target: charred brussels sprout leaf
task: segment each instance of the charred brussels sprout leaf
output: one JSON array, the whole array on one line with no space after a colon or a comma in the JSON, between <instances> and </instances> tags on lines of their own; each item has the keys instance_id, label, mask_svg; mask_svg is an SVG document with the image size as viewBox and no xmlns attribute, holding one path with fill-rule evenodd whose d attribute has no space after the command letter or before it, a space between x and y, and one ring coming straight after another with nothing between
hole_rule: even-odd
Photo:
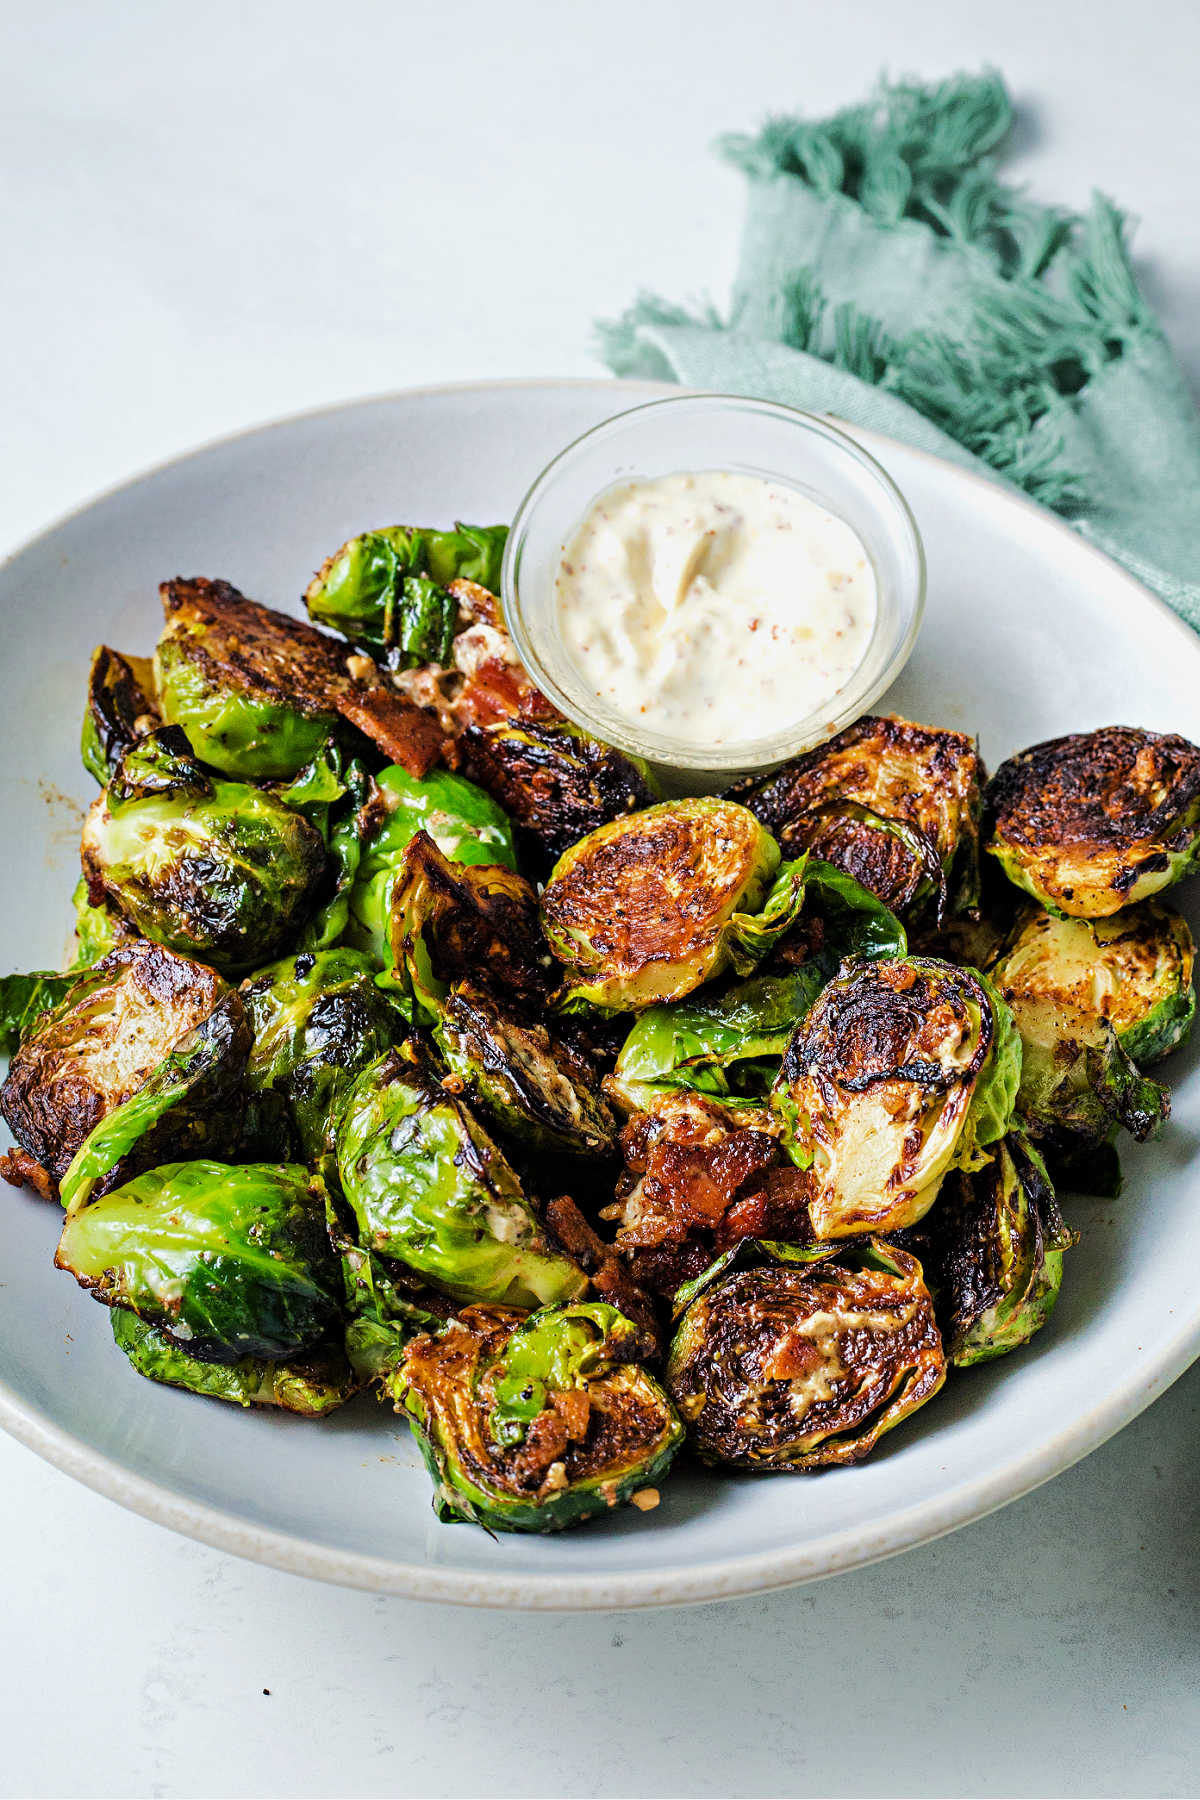
<instances>
[{"instance_id":1,"label":"charred brussels sprout leaf","mask_svg":"<svg viewBox=\"0 0 1200 1800\"><path fill-rule=\"evenodd\" d=\"M187 1354L203 1361L235 1363L246 1357L270 1361L286 1360L326 1341L341 1328L338 1274L326 1237L323 1196L306 1169L287 1165L229 1165L202 1160L168 1164L146 1172L67 1217L55 1261L106 1305L127 1307L147 1323L166 1331Z\"/></svg>"},{"instance_id":2,"label":"charred brussels sprout leaf","mask_svg":"<svg viewBox=\"0 0 1200 1800\"><path fill-rule=\"evenodd\" d=\"M698 798L663 803L606 824L569 850L556 864L542 898L542 919L549 946L568 972L562 1002L569 1009L593 1007L621 1012L682 998L732 964L741 974L748 972L793 919L800 900L793 872L771 889L780 866L777 843L743 807L719 799ZM756 918L770 897L770 913Z\"/></svg>"},{"instance_id":3,"label":"charred brussels sprout leaf","mask_svg":"<svg viewBox=\"0 0 1200 1800\"><path fill-rule=\"evenodd\" d=\"M448 860L423 830L414 837L404 850L401 876L393 890L388 927L391 976L378 979L400 990L419 1021L436 1022L451 984L469 978L505 1001L540 1008L548 994L550 959L542 936L534 890L521 876L502 866L455 864Z\"/></svg>"},{"instance_id":4,"label":"charred brussels sprout leaf","mask_svg":"<svg viewBox=\"0 0 1200 1800\"><path fill-rule=\"evenodd\" d=\"M469 1307L437 1335L417 1339L385 1385L414 1423L435 1487L435 1508L443 1521L473 1521L492 1530L546 1532L565 1528L623 1504L664 1477L683 1438L683 1430L658 1382L635 1362L637 1328L607 1303L549 1307L528 1317L496 1307Z\"/></svg>"},{"instance_id":5,"label":"charred brussels sprout leaf","mask_svg":"<svg viewBox=\"0 0 1200 1800\"><path fill-rule=\"evenodd\" d=\"M1192 978L1194 947L1185 920L1162 903L1152 902L1097 920L1058 917L1040 910L1028 910L1018 922L1010 946L991 973L1013 1011L1022 1038L1023 1062L1019 1107L1039 1136L1060 1129L1098 1144L1118 1122L1141 1140L1166 1118L1170 1104L1164 1090L1140 1072L1136 1063L1158 1060L1186 1038L1196 1009Z\"/></svg>"},{"instance_id":6,"label":"charred brussels sprout leaf","mask_svg":"<svg viewBox=\"0 0 1200 1800\"><path fill-rule=\"evenodd\" d=\"M418 832L424 831L447 860L467 865L495 865L516 872L516 861L508 819L494 801L473 783L447 770L436 770L418 780L397 767L389 767L375 779L380 803L374 826L365 845L350 898L349 941L385 965L388 959L388 929L393 893L404 872L406 849Z\"/></svg>"},{"instance_id":7,"label":"charred brussels sprout leaf","mask_svg":"<svg viewBox=\"0 0 1200 1800\"><path fill-rule=\"evenodd\" d=\"M362 1073L351 1092L337 1132L339 1175L364 1246L400 1260L437 1287L457 1298L531 1307L577 1297L587 1284L581 1270L552 1250L510 1164L466 1107L439 1082L436 1074L415 1049L389 1053Z\"/></svg>"},{"instance_id":8,"label":"charred brussels sprout leaf","mask_svg":"<svg viewBox=\"0 0 1200 1800\"><path fill-rule=\"evenodd\" d=\"M845 956L903 956L906 946L905 931L893 914L859 883L832 866L812 859L785 867L784 880L801 871L803 912L795 952L799 962L788 975L761 975L717 993L703 993L673 1005L652 1007L638 1017L622 1049L608 1087L621 1104L632 1112L645 1106L654 1093L674 1088L692 1088L727 1100L760 1102L767 1096L789 1037ZM790 962L793 946L790 938L785 945Z\"/></svg>"},{"instance_id":9,"label":"charred brussels sprout leaf","mask_svg":"<svg viewBox=\"0 0 1200 1800\"><path fill-rule=\"evenodd\" d=\"M665 1381L696 1450L704 1461L759 1472L802 1472L863 1459L885 1433L910 1416L942 1386L947 1369L933 1307L917 1258L890 1246L870 1245L845 1254L845 1263L822 1262L812 1268L779 1266L735 1272L708 1286L686 1310L671 1348Z\"/></svg>"},{"instance_id":10,"label":"charred brussels sprout leaf","mask_svg":"<svg viewBox=\"0 0 1200 1800\"><path fill-rule=\"evenodd\" d=\"M470 1100L483 1108L504 1130L542 1150L593 1156L613 1151L617 1125L600 1089L600 1076L593 1063L560 1036L552 1037L542 1024L521 1019L479 989L465 983L455 987L448 995L432 1034L452 1074L464 1084Z\"/></svg>"},{"instance_id":11,"label":"charred brussels sprout leaf","mask_svg":"<svg viewBox=\"0 0 1200 1800\"><path fill-rule=\"evenodd\" d=\"M379 656L389 667L401 669L448 661L457 621L457 602L446 590L451 582L463 578L498 593L507 526L477 527L458 524L452 532L397 526L365 533L347 542L323 564L304 596L311 617Z\"/></svg>"},{"instance_id":12,"label":"charred brussels sprout leaf","mask_svg":"<svg viewBox=\"0 0 1200 1800\"><path fill-rule=\"evenodd\" d=\"M25 1010L23 1037L0 1093L0 1108L17 1142L48 1170L53 1180L60 1181L89 1133L145 1083L179 1041L211 1015L227 989L215 972L152 943L136 940L116 950L86 972L62 977L7 978L10 984L39 979L67 986L57 1003L33 1017L34 995L20 1002ZM10 1005L16 1005L20 993L10 988Z\"/></svg>"},{"instance_id":13,"label":"charred brussels sprout leaf","mask_svg":"<svg viewBox=\"0 0 1200 1800\"><path fill-rule=\"evenodd\" d=\"M150 698L151 670L143 659L128 659L103 645L94 650L88 680L88 695L81 736L81 756L85 768L102 785L108 781L124 753L141 737L161 723L154 701Z\"/></svg>"},{"instance_id":14,"label":"charred brussels sprout leaf","mask_svg":"<svg viewBox=\"0 0 1200 1800\"><path fill-rule=\"evenodd\" d=\"M981 768L975 742L962 734L888 717L866 716L824 744L765 776L748 778L729 789L729 797L747 806L776 836L786 857L808 850L843 870L881 898L890 909L910 918L931 907L938 911L945 896L956 907L972 906L977 898Z\"/></svg>"},{"instance_id":15,"label":"charred brussels sprout leaf","mask_svg":"<svg viewBox=\"0 0 1200 1800\"><path fill-rule=\"evenodd\" d=\"M315 1161L328 1151L343 1101L359 1072L394 1045L405 1027L391 1001L376 987L369 959L350 949L336 949L286 958L261 971L242 985L242 998L255 1039L246 1070L246 1085L252 1092L275 1091L285 1102L304 1159Z\"/></svg>"},{"instance_id":16,"label":"charred brussels sprout leaf","mask_svg":"<svg viewBox=\"0 0 1200 1800\"><path fill-rule=\"evenodd\" d=\"M980 1170L952 1175L919 1234L926 1268L936 1299L951 1364L965 1366L995 1358L1025 1344L1051 1316L1061 1284L1063 1252L1076 1241L1061 1217L1045 1167L1035 1149L1017 1133L1001 1141L992 1160Z\"/></svg>"},{"instance_id":17,"label":"charred brussels sprout leaf","mask_svg":"<svg viewBox=\"0 0 1200 1800\"><path fill-rule=\"evenodd\" d=\"M242 1128L242 1081L252 1038L239 995L227 993L212 1013L182 1038L138 1088L97 1123L76 1153L61 1182L61 1200L69 1214L137 1172L182 1154L232 1155L239 1147Z\"/></svg>"},{"instance_id":18,"label":"charred brussels sprout leaf","mask_svg":"<svg viewBox=\"0 0 1200 1800\"><path fill-rule=\"evenodd\" d=\"M121 1306L109 1310L114 1340L136 1372L151 1380L246 1407L265 1404L312 1419L326 1416L351 1398L357 1387L356 1377L340 1345L319 1346L281 1362L246 1357L233 1362L203 1361L183 1349L172 1337Z\"/></svg>"},{"instance_id":19,"label":"charred brussels sprout leaf","mask_svg":"<svg viewBox=\"0 0 1200 1800\"><path fill-rule=\"evenodd\" d=\"M981 1151L1008 1130L1020 1075L1020 1042L1007 1007L981 975L931 958L852 963L828 986L789 1043L772 1097L792 1157L809 1175L808 1203L814 1236L827 1240L897 1230L917 1222L932 1205L945 1174L953 1167L972 1167L984 1159Z\"/></svg>"},{"instance_id":20,"label":"charred brussels sprout leaf","mask_svg":"<svg viewBox=\"0 0 1200 1800\"><path fill-rule=\"evenodd\" d=\"M1045 742L1013 757L998 769L986 793L992 829L987 847L1012 881L1046 906L1069 916L1104 918L1164 889L1194 868L1200 849L1200 749L1184 738L1123 727L1110 727Z\"/></svg>"},{"instance_id":21,"label":"charred brussels sprout leaf","mask_svg":"<svg viewBox=\"0 0 1200 1800\"><path fill-rule=\"evenodd\" d=\"M313 905L327 861L320 834L302 816L265 791L240 783L205 778L183 746L182 735L169 728L146 738L123 758L110 785L91 807L83 828L82 861L92 898L107 896L144 936L233 973L279 952L299 929Z\"/></svg>"},{"instance_id":22,"label":"charred brussels sprout leaf","mask_svg":"<svg viewBox=\"0 0 1200 1800\"><path fill-rule=\"evenodd\" d=\"M560 856L585 836L610 821L649 806L657 796L649 768L565 722L510 721L486 727L471 726L459 743L468 773L503 806L515 824L552 857Z\"/></svg>"}]
</instances>

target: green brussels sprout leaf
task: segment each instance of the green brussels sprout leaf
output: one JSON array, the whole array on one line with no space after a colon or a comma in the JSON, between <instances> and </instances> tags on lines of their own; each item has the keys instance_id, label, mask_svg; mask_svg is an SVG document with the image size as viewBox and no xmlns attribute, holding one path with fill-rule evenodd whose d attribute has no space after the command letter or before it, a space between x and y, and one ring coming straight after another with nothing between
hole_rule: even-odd
<instances>
[{"instance_id":1,"label":"green brussels sprout leaf","mask_svg":"<svg viewBox=\"0 0 1200 1800\"><path fill-rule=\"evenodd\" d=\"M317 1346L282 1362L245 1357L233 1362L203 1361L187 1353L168 1333L153 1326L125 1308L113 1306L109 1314L114 1340L135 1370L148 1379L247 1407L266 1404L308 1418L323 1418L352 1398L358 1384L353 1370L339 1345Z\"/></svg>"}]
</instances>

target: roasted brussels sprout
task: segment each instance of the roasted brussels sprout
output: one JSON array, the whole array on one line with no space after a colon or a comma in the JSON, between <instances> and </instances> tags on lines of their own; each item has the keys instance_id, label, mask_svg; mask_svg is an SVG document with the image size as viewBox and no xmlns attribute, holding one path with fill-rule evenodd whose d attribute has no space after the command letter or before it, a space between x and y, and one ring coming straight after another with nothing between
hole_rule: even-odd
<instances>
[{"instance_id":1,"label":"roasted brussels sprout","mask_svg":"<svg viewBox=\"0 0 1200 1800\"><path fill-rule=\"evenodd\" d=\"M178 1041L211 1015L226 991L225 983L212 970L155 944L135 939L81 975L45 978L56 989L63 980L68 984L62 998L36 1018L30 1017L0 1093L0 1108L17 1142L59 1182L92 1129L140 1088Z\"/></svg>"},{"instance_id":2,"label":"roasted brussels sprout","mask_svg":"<svg viewBox=\"0 0 1200 1800\"><path fill-rule=\"evenodd\" d=\"M137 1089L97 1123L77 1151L61 1181L61 1201L69 1213L83 1206L95 1193L103 1193L139 1172L181 1155L231 1156L241 1150L244 1118L242 1081L252 1038L240 997L230 992L221 999L212 1013L182 1038Z\"/></svg>"},{"instance_id":3,"label":"roasted brussels sprout","mask_svg":"<svg viewBox=\"0 0 1200 1800\"><path fill-rule=\"evenodd\" d=\"M803 901L802 864L780 871L778 845L745 808L720 799L698 798L662 803L602 826L559 858L542 897L542 922L552 951L568 972L562 1003L569 1009L592 1006L614 1011L631 1010L682 998L731 965L745 975L795 920Z\"/></svg>"},{"instance_id":4,"label":"roasted brussels sprout","mask_svg":"<svg viewBox=\"0 0 1200 1800\"><path fill-rule=\"evenodd\" d=\"M764 777L749 777L730 788L728 797L748 807L777 838L786 857L807 850L847 872L901 916L912 917L932 905L939 912L949 884L952 905L973 906L977 891L981 768L975 742L962 734L888 717L866 716L827 742Z\"/></svg>"},{"instance_id":5,"label":"roasted brussels sprout","mask_svg":"<svg viewBox=\"0 0 1200 1800\"><path fill-rule=\"evenodd\" d=\"M826 989L791 1039L771 1098L792 1157L808 1174L808 1206L814 1235L822 1240L896 1231L914 1223L928 1211L948 1170L978 1165L984 1148L1003 1136L1011 1120L1021 1069L1021 1043L1007 1005L979 974L929 957L850 963Z\"/></svg>"},{"instance_id":6,"label":"roasted brussels sprout","mask_svg":"<svg viewBox=\"0 0 1200 1800\"><path fill-rule=\"evenodd\" d=\"M1164 1090L1141 1074L1135 1064L1155 1061L1172 1051L1188 1034L1196 1008L1193 982L1194 945L1185 919L1163 903L1151 902L1096 920L1061 917L1029 908L1018 922L1008 949L993 970L993 978L1011 1007L1023 1042L1023 1064L1018 1106L1036 1133L1059 1128L1099 1143L1118 1122L1142 1140L1168 1115L1169 1103Z\"/></svg>"},{"instance_id":7,"label":"roasted brussels sprout","mask_svg":"<svg viewBox=\"0 0 1200 1800\"><path fill-rule=\"evenodd\" d=\"M356 951L342 948L284 958L243 982L241 992L254 1039L244 1079L251 1092L275 1091L285 1101L303 1159L314 1162L329 1150L343 1101L359 1072L397 1042L406 1027L392 1003L375 984L370 960Z\"/></svg>"},{"instance_id":8,"label":"roasted brussels sprout","mask_svg":"<svg viewBox=\"0 0 1200 1800\"><path fill-rule=\"evenodd\" d=\"M247 1407L265 1404L306 1417L323 1418L346 1402L356 1392L357 1379L340 1344L320 1345L280 1362L248 1357L232 1362L203 1361L183 1349L172 1337L121 1306L109 1310L114 1340L136 1371L148 1379Z\"/></svg>"},{"instance_id":9,"label":"roasted brussels sprout","mask_svg":"<svg viewBox=\"0 0 1200 1800\"><path fill-rule=\"evenodd\" d=\"M340 1333L339 1276L326 1236L323 1193L304 1167L262 1164L231 1166L209 1160L169 1163L145 1173L67 1216L55 1261L105 1305L127 1307L201 1361L236 1363L246 1356L267 1361L288 1360Z\"/></svg>"},{"instance_id":10,"label":"roasted brussels sprout","mask_svg":"<svg viewBox=\"0 0 1200 1800\"><path fill-rule=\"evenodd\" d=\"M325 696L326 647L322 642L315 681L304 641L291 628L292 623L251 604L227 583L177 580L164 583L161 592L166 623L154 654L155 678L164 720L183 728L200 760L224 774L246 780L290 778L316 754L338 724L338 715Z\"/></svg>"},{"instance_id":11,"label":"roasted brussels sprout","mask_svg":"<svg viewBox=\"0 0 1200 1800\"><path fill-rule=\"evenodd\" d=\"M437 719L387 686L369 658L348 659L345 647L306 623L250 601L224 581L176 579L160 588L168 626L157 663L165 713L186 726L202 759L232 775L288 777L314 755L338 718L362 732L391 760L420 776L440 757L445 737Z\"/></svg>"},{"instance_id":12,"label":"roasted brussels sprout","mask_svg":"<svg viewBox=\"0 0 1200 1800\"><path fill-rule=\"evenodd\" d=\"M362 534L348 541L324 563L304 595L310 616L378 656L387 666L406 670L426 663L447 664L458 618L457 600L446 591L451 582L462 577L498 593L507 526L478 527L459 524L451 531L394 526Z\"/></svg>"},{"instance_id":13,"label":"roasted brussels sprout","mask_svg":"<svg viewBox=\"0 0 1200 1800\"><path fill-rule=\"evenodd\" d=\"M436 1023L451 984L466 979L505 1001L536 1009L543 1007L549 992L551 961L540 927L536 897L528 882L504 866L452 864L423 830L414 837L404 850L401 877L393 890L389 926L390 976L378 977L399 989L419 1020Z\"/></svg>"},{"instance_id":14,"label":"roasted brussels sprout","mask_svg":"<svg viewBox=\"0 0 1200 1800\"><path fill-rule=\"evenodd\" d=\"M600 826L650 805L658 795L648 768L568 723L514 720L486 727L470 726L459 742L466 772L502 805L517 827L529 835L543 851L556 858Z\"/></svg>"},{"instance_id":15,"label":"roasted brussels sprout","mask_svg":"<svg viewBox=\"0 0 1200 1800\"><path fill-rule=\"evenodd\" d=\"M553 1038L542 1024L521 1018L469 983L459 983L448 995L432 1034L452 1075L461 1082L470 1101L484 1109L503 1130L541 1150L593 1156L609 1152L615 1147L616 1123L601 1090L599 1072L589 1058L561 1036Z\"/></svg>"},{"instance_id":16,"label":"roasted brussels sprout","mask_svg":"<svg viewBox=\"0 0 1200 1800\"><path fill-rule=\"evenodd\" d=\"M109 780L123 754L142 736L162 723L152 698L152 670L146 659L125 657L103 645L94 650L88 681L88 695L81 736L81 756L85 768L102 786Z\"/></svg>"},{"instance_id":17,"label":"roasted brussels sprout","mask_svg":"<svg viewBox=\"0 0 1200 1800\"><path fill-rule=\"evenodd\" d=\"M473 783L450 771L436 770L418 780L398 767L389 767L375 779L379 803L375 822L365 845L350 898L348 941L375 957L378 967L387 964L389 919L394 889L404 870L406 848L419 831L425 831L446 859L467 865L494 865L516 872L517 867L509 821L494 801Z\"/></svg>"},{"instance_id":18,"label":"roasted brussels sprout","mask_svg":"<svg viewBox=\"0 0 1200 1800\"><path fill-rule=\"evenodd\" d=\"M729 1273L701 1292L684 1313L669 1354L665 1382L700 1457L707 1462L758 1472L802 1472L863 1459L885 1433L911 1415L940 1389L947 1374L942 1342L919 1260L899 1249L872 1241L843 1253L843 1261L810 1267L778 1265Z\"/></svg>"},{"instance_id":19,"label":"roasted brussels sprout","mask_svg":"<svg viewBox=\"0 0 1200 1800\"><path fill-rule=\"evenodd\" d=\"M942 1326L948 1360L959 1367L998 1357L1026 1343L1045 1324L1054 1308L1061 1281L1063 1252L1077 1240L1063 1221L1044 1165L1035 1148L1018 1132L1000 1141L993 1158L981 1170L954 1173L944 1185L936 1206L915 1234Z\"/></svg>"},{"instance_id":20,"label":"roasted brussels sprout","mask_svg":"<svg viewBox=\"0 0 1200 1800\"><path fill-rule=\"evenodd\" d=\"M992 831L987 847L1012 881L1048 907L1067 915L1088 918L1106 917L1171 885L1194 867L1200 851L1200 748L1182 737L1117 726L1059 738L1027 749L1000 766L986 791Z\"/></svg>"},{"instance_id":21,"label":"roasted brussels sprout","mask_svg":"<svg viewBox=\"0 0 1200 1800\"><path fill-rule=\"evenodd\" d=\"M644 1108L656 1092L689 1087L735 1104L764 1102L790 1035L845 956L902 956L907 948L904 928L880 901L850 877L826 863L810 859L800 865L804 908L800 923L779 948L779 957L792 968L786 975L761 975L719 991L710 990L675 1004L648 1008L635 1021L606 1087L628 1112Z\"/></svg>"},{"instance_id":22,"label":"roasted brussels sprout","mask_svg":"<svg viewBox=\"0 0 1200 1800\"><path fill-rule=\"evenodd\" d=\"M551 1248L509 1162L468 1110L446 1087L415 1045L389 1052L362 1073L350 1093L337 1130L338 1165L343 1191L354 1213L364 1246L401 1260L435 1286L457 1298L531 1307L577 1297L587 1284L581 1271Z\"/></svg>"},{"instance_id":23,"label":"roasted brussels sprout","mask_svg":"<svg viewBox=\"0 0 1200 1800\"><path fill-rule=\"evenodd\" d=\"M311 910L327 862L320 834L299 814L262 789L207 777L192 757L185 738L173 727L148 735L124 756L114 777L89 810L83 831L82 862L93 902L107 896L146 937L209 962L226 974L238 972L280 952Z\"/></svg>"},{"instance_id":24,"label":"roasted brussels sprout","mask_svg":"<svg viewBox=\"0 0 1200 1800\"><path fill-rule=\"evenodd\" d=\"M420 1337L409 1345L401 1367L384 1382L414 1423L435 1488L434 1508L444 1521L470 1520L492 1530L546 1532L574 1525L651 1491L665 1475L683 1439L683 1430L658 1382L631 1359L636 1354L637 1328L607 1303L548 1307L527 1317L498 1307L471 1306L435 1336Z\"/></svg>"}]
</instances>

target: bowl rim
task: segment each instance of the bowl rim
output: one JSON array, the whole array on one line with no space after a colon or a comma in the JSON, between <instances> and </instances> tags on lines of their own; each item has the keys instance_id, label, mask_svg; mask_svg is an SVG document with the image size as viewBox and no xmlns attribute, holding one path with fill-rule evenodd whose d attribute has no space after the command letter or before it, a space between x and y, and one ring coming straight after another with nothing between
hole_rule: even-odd
<instances>
[{"instance_id":1,"label":"bowl rim","mask_svg":"<svg viewBox=\"0 0 1200 1800\"><path fill-rule=\"evenodd\" d=\"M634 758L693 775L706 773L726 783L742 773L766 771L827 740L865 714L900 675L912 654L924 619L928 565L920 528L903 491L880 460L831 418L780 402L726 392L677 390L629 408L577 435L557 451L528 486L513 516L501 565L501 600L506 626L523 665L560 712L578 726ZM753 414L800 429L820 441L826 451L852 462L868 476L877 499L875 510L891 540L901 540L914 577L907 625L892 641L874 679L859 679L880 639L883 621L878 605L867 650L840 690L785 730L724 745L718 757L702 746L623 728L619 719L591 717L586 702L564 688L543 661L532 625L527 622L520 600L519 570L528 530L542 499L566 467L605 439L629 434L666 411L714 414L731 411ZM711 466L723 467L719 455ZM840 517L832 502L828 511Z\"/></svg>"},{"instance_id":2,"label":"bowl rim","mask_svg":"<svg viewBox=\"0 0 1200 1800\"><path fill-rule=\"evenodd\" d=\"M697 1604L784 1588L862 1567L930 1542L1025 1495L1105 1443L1164 1392L1200 1356L1200 1316L1181 1323L1150 1366L1137 1369L1039 1446L931 1501L923 1500L873 1526L825 1537L816 1548L754 1553L690 1569L609 1576L456 1571L346 1551L239 1519L219 1507L182 1496L77 1438L0 1378L0 1427L43 1459L95 1491L156 1523L220 1549L305 1577L422 1600L505 1609L567 1612ZM398 389L307 408L212 438L180 454L164 457L108 485L33 532L4 555L4 569L97 506L151 478L238 442L287 430L298 424L413 399L474 392L549 393L569 389L665 396L681 392L674 384L602 377L519 377L436 383ZM997 479L864 427L846 428L885 455L891 446L937 471L951 473L983 497L997 491L1044 534L1118 577L1131 607L1151 606L1190 656L1197 655L1198 637L1159 597L1065 522Z\"/></svg>"}]
</instances>

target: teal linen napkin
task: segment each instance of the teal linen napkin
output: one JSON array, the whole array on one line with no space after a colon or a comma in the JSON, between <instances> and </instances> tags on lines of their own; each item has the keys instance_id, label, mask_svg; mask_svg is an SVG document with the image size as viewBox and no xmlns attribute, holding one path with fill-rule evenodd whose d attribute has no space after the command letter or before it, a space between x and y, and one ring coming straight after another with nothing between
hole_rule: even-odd
<instances>
[{"instance_id":1,"label":"teal linen napkin","mask_svg":"<svg viewBox=\"0 0 1200 1800\"><path fill-rule=\"evenodd\" d=\"M749 205L730 313L692 312L644 294L621 319L599 325L602 353L613 372L776 400L838 415L1013 484L1067 519L1200 629L1200 417L1170 347L1135 283L1119 211L1098 195L1085 217L1036 203L998 178L994 154L1012 127L1012 105L1001 78L989 72L930 84L884 83L871 100L820 122L774 119L755 137L726 138L720 147L749 177Z\"/></svg>"}]
</instances>

